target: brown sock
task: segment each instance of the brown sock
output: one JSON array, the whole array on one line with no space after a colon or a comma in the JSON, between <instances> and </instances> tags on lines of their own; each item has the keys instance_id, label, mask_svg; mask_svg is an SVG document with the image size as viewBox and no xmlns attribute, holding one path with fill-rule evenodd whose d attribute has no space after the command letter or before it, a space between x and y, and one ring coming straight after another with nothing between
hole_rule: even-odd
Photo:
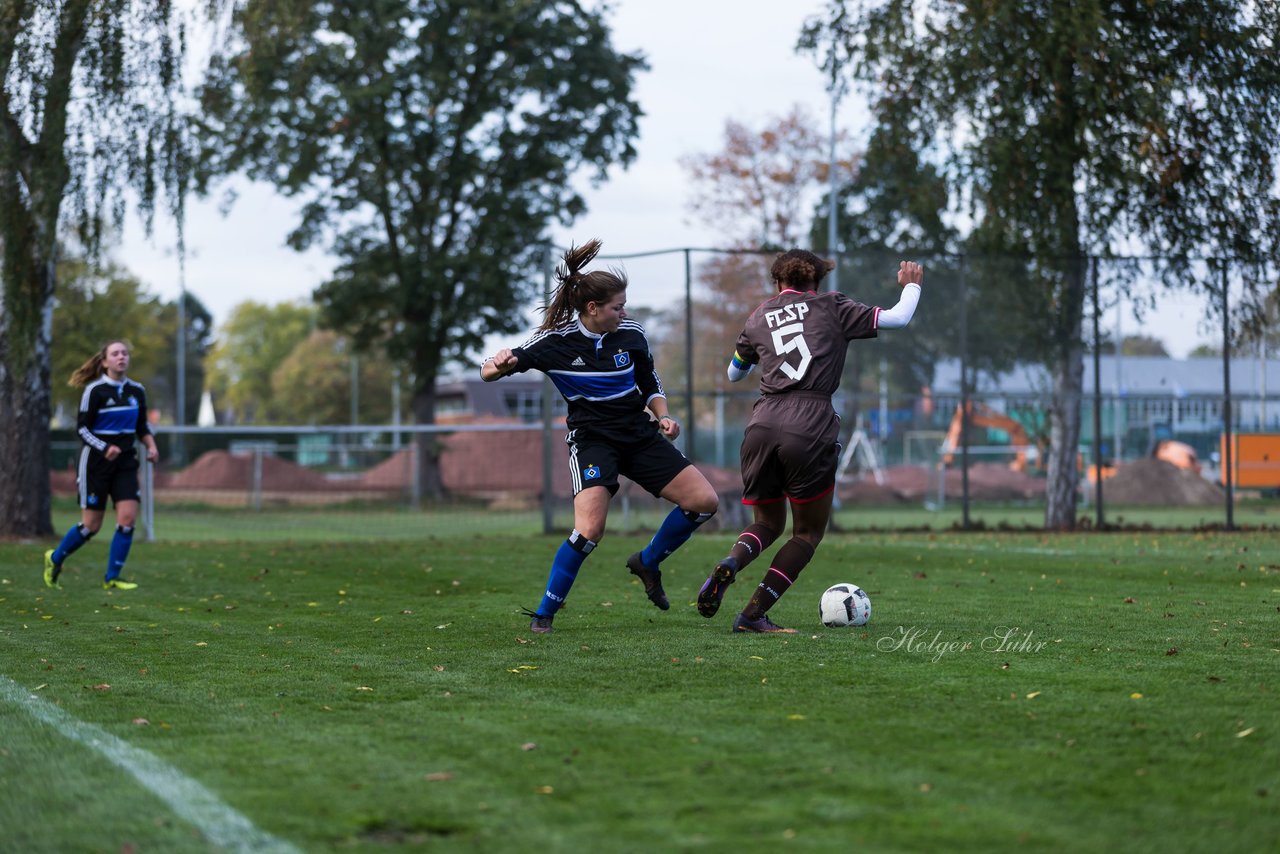
<instances>
[{"instance_id":1,"label":"brown sock","mask_svg":"<svg viewBox=\"0 0 1280 854\"><path fill-rule=\"evenodd\" d=\"M728 555L737 561L739 570L745 567L772 545L776 537L771 528L759 523L753 523L742 532Z\"/></svg>"},{"instance_id":2,"label":"brown sock","mask_svg":"<svg viewBox=\"0 0 1280 854\"><path fill-rule=\"evenodd\" d=\"M774 605L794 582L800 573L812 558L816 549L806 541L793 536L776 554L769 569L753 594L742 614L749 619L759 619Z\"/></svg>"}]
</instances>

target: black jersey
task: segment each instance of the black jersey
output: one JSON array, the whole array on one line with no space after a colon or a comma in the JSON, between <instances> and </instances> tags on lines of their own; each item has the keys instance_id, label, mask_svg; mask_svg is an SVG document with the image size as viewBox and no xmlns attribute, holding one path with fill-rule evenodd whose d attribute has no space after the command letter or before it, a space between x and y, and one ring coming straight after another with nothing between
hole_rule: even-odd
<instances>
[{"instance_id":1,"label":"black jersey","mask_svg":"<svg viewBox=\"0 0 1280 854\"><path fill-rule=\"evenodd\" d=\"M515 373L536 369L547 374L568 404L567 426L573 430L588 430L606 436L634 437L655 431L656 426L645 406L655 397L665 397L643 327L635 321L623 320L617 331L601 335L591 332L576 319L551 330L539 330L513 352L517 360Z\"/></svg>"},{"instance_id":2,"label":"black jersey","mask_svg":"<svg viewBox=\"0 0 1280 854\"><path fill-rule=\"evenodd\" d=\"M81 400L78 417L78 434L88 448L103 454L110 445L117 445L125 455L134 452L136 438L152 433L146 418L147 410L145 388L127 377L116 383L105 374L85 387Z\"/></svg>"}]
</instances>

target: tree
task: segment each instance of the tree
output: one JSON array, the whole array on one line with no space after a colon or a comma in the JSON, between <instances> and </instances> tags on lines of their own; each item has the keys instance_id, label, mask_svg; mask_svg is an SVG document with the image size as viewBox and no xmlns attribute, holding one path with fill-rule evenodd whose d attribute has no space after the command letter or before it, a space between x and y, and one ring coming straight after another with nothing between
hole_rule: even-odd
<instances>
[{"instance_id":1,"label":"tree","mask_svg":"<svg viewBox=\"0 0 1280 854\"><path fill-rule=\"evenodd\" d=\"M325 425L351 424L353 396L358 402L360 423L385 424L390 420L392 405L391 387L393 382L391 366L385 358L374 355L355 356L349 343L330 330L317 330L297 345L272 373L273 398L267 414L279 423ZM356 358L357 388L352 388L352 358Z\"/></svg>"},{"instance_id":2,"label":"tree","mask_svg":"<svg viewBox=\"0 0 1280 854\"><path fill-rule=\"evenodd\" d=\"M941 151L951 187L952 208L974 219L965 247L972 256L1003 260L1008 297L1022 306L1021 326L1046 342L1053 383L1045 527L1064 530L1075 526L1084 345L1082 328L1088 283L1087 255L1114 256L1138 243L1165 259L1161 273L1169 285L1218 288L1221 263L1207 281L1194 261L1197 256L1253 265L1280 259L1280 202L1275 191L1280 140L1275 131L1280 104L1280 56L1276 48L1280 7L1270 3L1242 4L1227 0L1164 4L1010 0L1002 3L946 2L922 8L910 0L831 1L824 15L808 22L802 45L848 61L845 67L873 92L872 107L878 124L911 141L919 152Z\"/></svg>"},{"instance_id":3,"label":"tree","mask_svg":"<svg viewBox=\"0 0 1280 854\"><path fill-rule=\"evenodd\" d=\"M272 420L270 412L273 395L273 375L276 369L315 330L318 312L314 306L295 303L265 304L247 301L236 305L218 331L216 341L209 356L209 388L221 405L232 407L238 422L253 424ZM291 417L286 409L283 416L286 423L307 423L308 419L301 415Z\"/></svg>"},{"instance_id":4,"label":"tree","mask_svg":"<svg viewBox=\"0 0 1280 854\"><path fill-rule=\"evenodd\" d=\"M111 338L124 337L133 346L129 375L147 387L149 406L171 415L175 411L177 306L149 293L138 280L113 264L99 270L78 259L61 262L58 271L58 295L52 317L51 395L53 409L74 425L82 390L66 384L71 373ZM186 310L188 358L186 387L189 411L195 411L203 387L204 373L203 362L211 333L209 313L200 301L188 293Z\"/></svg>"},{"instance_id":5,"label":"tree","mask_svg":"<svg viewBox=\"0 0 1280 854\"><path fill-rule=\"evenodd\" d=\"M588 12L577 3L536 0L499 4L457 0L390 0L344 4L297 0L249 0L234 17L239 34L203 89L205 162L213 175L241 170L305 201L301 220L288 240L298 250L323 241L339 260L334 276L315 291L323 324L349 336L359 352L379 345L416 380L411 405L417 423L434 423L436 378L447 363L474 358L486 335L517 332L526 305L540 296L547 226L557 220L567 224L585 209L573 177L587 168L602 181L610 164L630 162L640 109L631 96L634 76L646 67L641 56L614 51L602 11ZM438 459L423 435L422 482L428 495L441 493Z\"/></svg>"},{"instance_id":6,"label":"tree","mask_svg":"<svg viewBox=\"0 0 1280 854\"><path fill-rule=\"evenodd\" d=\"M1121 340L1119 353L1123 356L1153 356L1169 358L1170 356L1161 340L1152 336L1144 335L1126 335ZM1115 343L1111 336L1104 333L1097 347L1098 352L1103 355L1114 355L1116 351Z\"/></svg>"},{"instance_id":7,"label":"tree","mask_svg":"<svg viewBox=\"0 0 1280 854\"><path fill-rule=\"evenodd\" d=\"M51 322L59 259L60 229L75 229L80 242L96 254L106 227L121 220L124 186L134 190L147 226L161 191L167 191L175 212L180 214L184 163L177 105L184 36L172 4L166 0L64 0L58 3L8 0L0 5L0 456L5 460L6 484L0 495L0 536L44 536L52 533L48 469L51 404Z\"/></svg>"},{"instance_id":8,"label":"tree","mask_svg":"<svg viewBox=\"0 0 1280 854\"><path fill-rule=\"evenodd\" d=\"M723 147L715 152L690 154L680 159L690 184L689 211L722 233L726 246L738 252L720 255L699 266L697 277L704 292L694 307L698 340L710 343L703 358L695 358L694 382L697 389L723 387L725 364L746 316L771 293L769 271L775 252L798 245L808 232L812 210L830 179L829 138L812 114L797 104L786 115L768 118L759 129L731 119L724 122ZM671 332L660 345L664 377L683 376L687 365L683 316L672 319ZM837 162L840 182L847 182L857 167L858 155L848 152L848 136L842 133L836 143L843 151Z\"/></svg>"},{"instance_id":9,"label":"tree","mask_svg":"<svg viewBox=\"0 0 1280 854\"><path fill-rule=\"evenodd\" d=\"M794 247L807 234L810 211L830 179L829 137L810 112L796 104L785 116L769 119L760 131L732 119L725 121L722 150L713 153L687 155L680 160L692 184L689 209L711 225L722 229L732 248L773 248L780 251ZM857 170L857 157L847 154L835 164L842 184ZM841 131L836 141L838 148L848 148L847 134Z\"/></svg>"}]
</instances>

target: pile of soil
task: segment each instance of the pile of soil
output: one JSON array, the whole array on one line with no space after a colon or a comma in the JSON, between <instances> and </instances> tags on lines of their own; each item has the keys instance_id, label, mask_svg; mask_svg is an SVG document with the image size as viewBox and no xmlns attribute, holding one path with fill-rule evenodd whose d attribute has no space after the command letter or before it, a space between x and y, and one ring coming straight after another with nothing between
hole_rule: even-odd
<instances>
[{"instance_id":1,"label":"pile of soil","mask_svg":"<svg viewBox=\"0 0 1280 854\"><path fill-rule=\"evenodd\" d=\"M917 503L937 497L937 471L921 466L898 465L883 470L883 483L878 484L870 474L857 482L840 485L841 500L849 503L871 505L890 505L898 503ZM976 463L969 467L969 495L972 500L1022 500L1038 498L1045 494L1045 480L1011 469L1006 465L995 463ZM962 472L952 467L945 472L944 493L946 498L960 498L963 493Z\"/></svg>"},{"instance_id":2,"label":"pile of soil","mask_svg":"<svg viewBox=\"0 0 1280 854\"><path fill-rule=\"evenodd\" d=\"M1103 482L1104 501L1110 504L1157 506L1196 506L1222 504L1225 499L1225 492L1223 488L1189 469L1183 469L1163 460L1152 458L1146 458L1126 463L1118 467L1116 474Z\"/></svg>"},{"instance_id":3,"label":"pile of soil","mask_svg":"<svg viewBox=\"0 0 1280 854\"><path fill-rule=\"evenodd\" d=\"M168 478L167 487L177 489L206 490L228 489L247 490L252 485L254 460L251 455L234 455L222 449L205 453L190 465ZM332 485L323 475L306 468L271 455L262 455L262 490L273 492L303 492L331 489Z\"/></svg>"}]
</instances>

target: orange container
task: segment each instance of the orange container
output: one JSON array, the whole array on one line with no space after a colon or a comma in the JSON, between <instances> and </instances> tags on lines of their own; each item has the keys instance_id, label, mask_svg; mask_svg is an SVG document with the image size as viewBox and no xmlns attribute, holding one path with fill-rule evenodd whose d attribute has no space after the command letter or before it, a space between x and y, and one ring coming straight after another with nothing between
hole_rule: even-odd
<instances>
[{"instance_id":1,"label":"orange container","mask_svg":"<svg viewBox=\"0 0 1280 854\"><path fill-rule=\"evenodd\" d=\"M1233 472L1233 486L1247 488L1280 488L1280 433L1247 433L1231 435L1231 464ZM1220 439L1220 453L1225 464L1227 445L1224 434Z\"/></svg>"}]
</instances>

